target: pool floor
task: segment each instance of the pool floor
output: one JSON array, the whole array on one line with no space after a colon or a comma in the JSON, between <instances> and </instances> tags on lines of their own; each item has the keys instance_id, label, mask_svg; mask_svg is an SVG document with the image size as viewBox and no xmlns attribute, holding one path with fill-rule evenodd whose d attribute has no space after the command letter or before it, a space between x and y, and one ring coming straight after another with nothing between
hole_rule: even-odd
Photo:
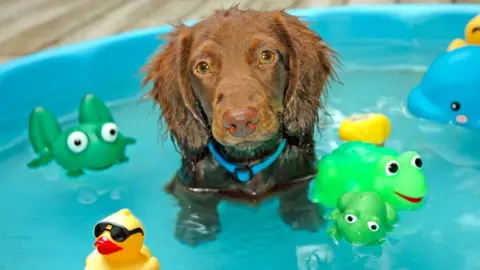
<instances>
[{"instance_id":1,"label":"pool floor","mask_svg":"<svg viewBox=\"0 0 480 270\"><path fill-rule=\"evenodd\" d=\"M124 207L130 208L142 221L146 229L146 244L161 263L161 269L176 270L223 270L266 269L270 270L367 269L423 270L436 269L480 269L480 248L475 240L480 240L480 158L475 136L467 131L449 126L439 126L409 116L405 111L405 100L409 90L421 79L423 71L405 67L374 69L347 67L339 74L344 86L333 83L328 102L331 115L327 128L317 136L319 156L334 149L340 142L336 134L339 121L350 114L364 112L380 112L386 114L392 121L392 134L386 145L401 151L413 149L419 152L424 161L424 169L429 187L428 199L425 208L414 212L401 212L399 225L383 247L355 248L342 241L337 245L326 236L324 227L317 233L291 231L278 217L276 200L269 201L256 209L222 202L219 209L223 230L216 241L194 248L182 245L174 237L174 227L177 209L176 202L162 190L163 186L172 176L179 165L179 156L169 141L162 142L162 137L158 130L158 114L149 102L133 102L114 108L113 114L122 132L137 139L137 144L128 148L129 163L116 166L102 172L90 172L78 179L69 179L57 164L52 164L37 170L28 170L25 164L35 155L27 143L15 145L14 155L0 152L0 270L22 270L45 269L53 270L83 269L86 257L93 250L93 226L100 219Z\"/></svg>"}]
</instances>

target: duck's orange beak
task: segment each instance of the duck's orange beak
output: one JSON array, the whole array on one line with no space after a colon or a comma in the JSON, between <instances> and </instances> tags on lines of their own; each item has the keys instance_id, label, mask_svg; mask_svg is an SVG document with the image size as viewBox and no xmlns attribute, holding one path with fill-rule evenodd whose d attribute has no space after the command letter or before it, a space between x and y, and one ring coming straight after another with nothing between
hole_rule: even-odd
<instances>
[{"instance_id":1,"label":"duck's orange beak","mask_svg":"<svg viewBox=\"0 0 480 270\"><path fill-rule=\"evenodd\" d=\"M104 236L99 238L98 238L94 244L100 254L105 255L111 254L119 251L123 249L123 248L118 246L108 239L108 238Z\"/></svg>"}]
</instances>

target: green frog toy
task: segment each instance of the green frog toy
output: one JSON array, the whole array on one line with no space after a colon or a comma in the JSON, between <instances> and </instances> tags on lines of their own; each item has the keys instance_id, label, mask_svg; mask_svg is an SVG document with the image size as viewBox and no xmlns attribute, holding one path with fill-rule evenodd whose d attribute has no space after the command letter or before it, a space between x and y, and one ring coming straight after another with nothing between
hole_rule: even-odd
<instances>
[{"instance_id":1,"label":"green frog toy","mask_svg":"<svg viewBox=\"0 0 480 270\"><path fill-rule=\"evenodd\" d=\"M329 208L335 207L339 197L348 192L355 191L359 192L372 191L379 195L381 199L387 202L397 210L415 210L423 205L427 189L426 181L422 167L423 163L421 158L417 152L411 151L400 153L392 149L358 141L353 141L342 144L330 154L323 156L318 165L318 173L314 182L312 200Z\"/></svg>"},{"instance_id":2,"label":"green frog toy","mask_svg":"<svg viewBox=\"0 0 480 270\"><path fill-rule=\"evenodd\" d=\"M392 231L394 226L398 221L397 211L388 203L381 199L379 195L374 192L348 192L341 196L338 200L336 209L329 215L328 219L333 221L333 226L328 229L327 233L336 240L344 239L351 244L361 246L370 246L382 244L385 240L387 233Z\"/></svg>"},{"instance_id":3,"label":"green frog toy","mask_svg":"<svg viewBox=\"0 0 480 270\"><path fill-rule=\"evenodd\" d=\"M110 111L101 100L91 94L87 94L83 99L80 106L79 117L79 124L72 128L62 131L53 114L43 107L36 107L30 115L28 132L30 141L34 150L39 156L26 165L30 168L36 168L48 164L53 160L67 171L67 175L71 177L76 177L82 175L85 170L100 170L108 168L115 164L126 162L128 159L125 154L126 147L131 144L134 144L136 140L122 135L114 121Z\"/></svg>"}]
</instances>

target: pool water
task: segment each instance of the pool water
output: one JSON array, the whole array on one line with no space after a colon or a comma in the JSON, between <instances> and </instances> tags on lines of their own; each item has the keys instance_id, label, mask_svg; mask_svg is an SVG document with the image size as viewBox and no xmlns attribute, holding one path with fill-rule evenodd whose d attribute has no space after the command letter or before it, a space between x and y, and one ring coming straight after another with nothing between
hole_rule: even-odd
<instances>
[{"instance_id":1,"label":"pool water","mask_svg":"<svg viewBox=\"0 0 480 270\"><path fill-rule=\"evenodd\" d=\"M92 231L95 222L125 206L141 219L146 229L146 244L160 261L162 269L177 270L297 269L302 270L331 269L465 269L480 269L480 248L473 239L480 239L480 176L478 152L474 142L475 135L467 131L449 126L439 126L411 117L405 110L405 100L409 90L421 79L424 68L411 66L362 67L346 63L339 75L344 85L333 82L328 101L330 115L322 133L317 135L319 156L334 149L340 143L336 133L340 121L349 114L361 112L384 112L392 121L392 134L386 145L402 151L414 149L422 155L429 188L428 199L425 208L414 212L402 212L400 224L383 247L355 248L341 241L338 246L325 235L325 228L316 233L292 232L278 217L276 200L268 201L256 209L222 202L219 209L223 230L216 241L192 248L179 243L173 235L177 209L176 202L162 190L180 164L178 154L168 139L165 143L159 130L158 113L149 101L127 100L112 105L114 116L122 132L137 139L138 143L126 149L131 161L100 172L90 172L78 179L69 179L58 165L52 164L37 170L28 170L25 164L35 156L26 140L0 153L0 265L1 270L64 269L83 269L86 256L92 251L94 239ZM71 125L75 119L66 117L63 126Z\"/></svg>"}]
</instances>

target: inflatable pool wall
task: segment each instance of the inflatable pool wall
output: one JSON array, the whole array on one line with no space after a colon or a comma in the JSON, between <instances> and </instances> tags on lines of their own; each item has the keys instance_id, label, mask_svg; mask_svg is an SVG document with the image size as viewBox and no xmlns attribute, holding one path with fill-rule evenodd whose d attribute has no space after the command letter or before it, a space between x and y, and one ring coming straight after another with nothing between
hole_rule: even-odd
<instances>
[{"instance_id":1,"label":"inflatable pool wall","mask_svg":"<svg viewBox=\"0 0 480 270\"><path fill-rule=\"evenodd\" d=\"M51 108L53 113L60 116L74 113L80 99L87 93L93 93L103 100L112 101L139 95L141 76L140 69L161 44L158 36L166 33L172 29L168 26L161 27L117 35L60 48L56 48L34 54L0 65L0 149L5 149L26 138L28 116L33 107L38 105ZM292 14L300 16L311 24L332 47L340 53L342 61L348 61L354 56L362 65L397 64L410 64L427 65L444 50L448 44L439 44L437 52L430 47L421 45L440 40L451 40L461 35L465 24L476 14L480 12L480 5L380 5L378 6L355 6L311 9L305 10L291 10ZM415 56L409 59L392 57L392 46L399 52L421 52L422 57ZM342 48L353 44L359 49L353 52L342 54ZM376 58L362 58L363 52L375 50Z\"/></svg>"}]
</instances>

